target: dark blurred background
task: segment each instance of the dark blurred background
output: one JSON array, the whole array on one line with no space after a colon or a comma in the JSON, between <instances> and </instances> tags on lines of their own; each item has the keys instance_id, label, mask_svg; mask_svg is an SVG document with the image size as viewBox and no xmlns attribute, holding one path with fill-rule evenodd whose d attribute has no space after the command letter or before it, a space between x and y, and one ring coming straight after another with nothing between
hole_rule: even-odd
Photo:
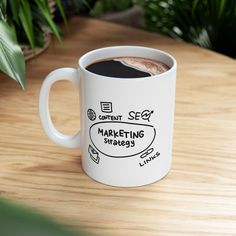
<instances>
[{"instance_id":1,"label":"dark blurred background","mask_svg":"<svg viewBox=\"0 0 236 236\"><path fill-rule=\"evenodd\" d=\"M236 0L118 0L62 0L63 6L68 17L75 15L88 16L141 28L145 30L160 33L179 40L183 40L213 50L231 57L236 58ZM59 19L58 15L56 11L56 18Z\"/></svg>"}]
</instances>

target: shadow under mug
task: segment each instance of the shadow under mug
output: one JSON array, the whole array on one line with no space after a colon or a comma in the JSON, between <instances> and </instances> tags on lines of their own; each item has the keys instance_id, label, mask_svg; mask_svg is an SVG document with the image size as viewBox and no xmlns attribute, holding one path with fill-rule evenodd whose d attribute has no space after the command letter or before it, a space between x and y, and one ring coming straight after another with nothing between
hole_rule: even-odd
<instances>
[{"instance_id":1,"label":"shadow under mug","mask_svg":"<svg viewBox=\"0 0 236 236\"><path fill-rule=\"evenodd\" d=\"M176 73L177 62L172 56L165 52L151 48L135 46L116 46L98 49L88 52L79 59L79 68L64 68L58 69L50 73L43 82L40 93L39 102L39 113L42 126L46 134L51 140L60 145L71 148L80 148L82 153L81 157L83 170L92 178L97 181L108 185L124 187L134 187L149 184L159 180L167 174L171 167L173 126L174 116ZM55 128L51 120L48 106L50 89L53 83L61 80L69 80L79 89L80 95L80 114L81 130L73 136L68 136L61 133ZM171 68L164 73L152 76L139 78L120 78L108 77L92 73L85 69L87 66L96 61L104 59L124 56L139 57L160 61Z\"/></svg>"}]
</instances>

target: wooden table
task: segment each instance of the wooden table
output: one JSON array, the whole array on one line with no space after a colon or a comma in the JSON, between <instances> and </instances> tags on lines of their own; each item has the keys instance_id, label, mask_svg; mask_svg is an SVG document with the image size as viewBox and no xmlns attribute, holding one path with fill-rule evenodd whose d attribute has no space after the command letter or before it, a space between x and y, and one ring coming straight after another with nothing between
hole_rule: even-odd
<instances>
[{"instance_id":1,"label":"wooden table","mask_svg":"<svg viewBox=\"0 0 236 236\"><path fill-rule=\"evenodd\" d=\"M26 92L21 91L17 84L12 80L6 78L0 79L0 195L14 199L36 208L69 226L77 227L81 225L101 235L151 236L180 235L236 235L236 61L227 57L186 43L177 42L162 36L122 26L89 19L75 19L71 20L71 33L64 37L64 47L55 41L48 50L36 59L27 62L27 85ZM172 169L168 176L161 181L148 186L136 188L116 188L103 185L92 180L82 171L80 163L80 151L75 149L67 149L56 145L47 138L41 128L38 116L38 97L40 86L45 76L54 69L67 66L76 67L78 58L87 51L110 45L142 45L162 49L174 55L178 63L178 72L173 159ZM79 94L69 82L60 82L54 86L50 102L53 120L60 131L71 134L79 129Z\"/></svg>"}]
</instances>

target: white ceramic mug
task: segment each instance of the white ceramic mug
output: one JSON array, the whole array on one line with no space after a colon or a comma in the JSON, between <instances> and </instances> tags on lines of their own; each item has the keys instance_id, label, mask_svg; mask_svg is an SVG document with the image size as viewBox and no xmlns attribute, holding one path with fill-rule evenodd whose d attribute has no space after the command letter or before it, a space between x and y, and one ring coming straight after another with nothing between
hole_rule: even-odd
<instances>
[{"instance_id":1,"label":"white ceramic mug","mask_svg":"<svg viewBox=\"0 0 236 236\"><path fill-rule=\"evenodd\" d=\"M50 73L43 82L40 93L39 104L39 112L42 125L45 132L51 140L60 145L72 148L81 148L82 157L82 166L87 175L99 182L113 186L128 187L140 186L152 183L159 180L167 174L171 167L173 126L174 116L176 71L176 61L172 56L162 51L150 48L134 46L116 46L112 47L103 48L88 52L79 59L79 68L64 68L58 69ZM73 136L68 136L63 134L56 130L52 123L49 112L48 106L48 102L50 90L53 83L60 80L69 80L80 90L80 102L81 130ZM171 68L167 71L158 75L140 78L118 78L102 76L88 71L86 67L96 61L108 58L121 57L123 56L141 57L161 61Z\"/></svg>"}]
</instances>

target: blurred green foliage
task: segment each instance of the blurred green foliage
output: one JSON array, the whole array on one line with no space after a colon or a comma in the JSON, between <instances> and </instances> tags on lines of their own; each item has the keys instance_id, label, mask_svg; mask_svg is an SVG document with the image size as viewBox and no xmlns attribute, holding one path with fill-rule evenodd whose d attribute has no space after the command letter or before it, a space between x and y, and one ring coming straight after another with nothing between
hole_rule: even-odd
<instances>
[{"instance_id":1,"label":"blurred green foliage","mask_svg":"<svg viewBox=\"0 0 236 236\"><path fill-rule=\"evenodd\" d=\"M134 5L138 5L142 7L144 12L145 30L161 33L176 39L187 41L232 57L236 59L236 0L126 0L98 0L93 3L92 12L91 10L93 16L98 17L105 13L126 10Z\"/></svg>"},{"instance_id":2,"label":"blurred green foliage","mask_svg":"<svg viewBox=\"0 0 236 236\"><path fill-rule=\"evenodd\" d=\"M91 11L91 15L97 17L98 17L105 13L110 12L114 12L121 11L125 10L129 8L133 5L133 1L131 0L97 0L93 6L92 10Z\"/></svg>"},{"instance_id":3,"label":"blurred green foliage","mask_svg":"<svg viewBox=\"0 0 236 236\"><path fill-rule=\"evenodd\" d=\"M144 15L146 23L146 29L152 31L161 33L175 38L184 40L213 50L227 55L236 58L236 0L136 0L136 3L142 6L144 10Z\"/></svg>"},{"instance_id":4,"label":"blurred green foliage","mask_svg":"<svg viewBox=\"0 0 236 236\"><path fill-rule=\"evenodd\" d=\"M34 211L33 210L8 201L0 199L0 235L3 236L87 236L92 235L82 230L77 232L66 229L60 225L56 223L47 217Z\"/></svg>"}]
</instances>

